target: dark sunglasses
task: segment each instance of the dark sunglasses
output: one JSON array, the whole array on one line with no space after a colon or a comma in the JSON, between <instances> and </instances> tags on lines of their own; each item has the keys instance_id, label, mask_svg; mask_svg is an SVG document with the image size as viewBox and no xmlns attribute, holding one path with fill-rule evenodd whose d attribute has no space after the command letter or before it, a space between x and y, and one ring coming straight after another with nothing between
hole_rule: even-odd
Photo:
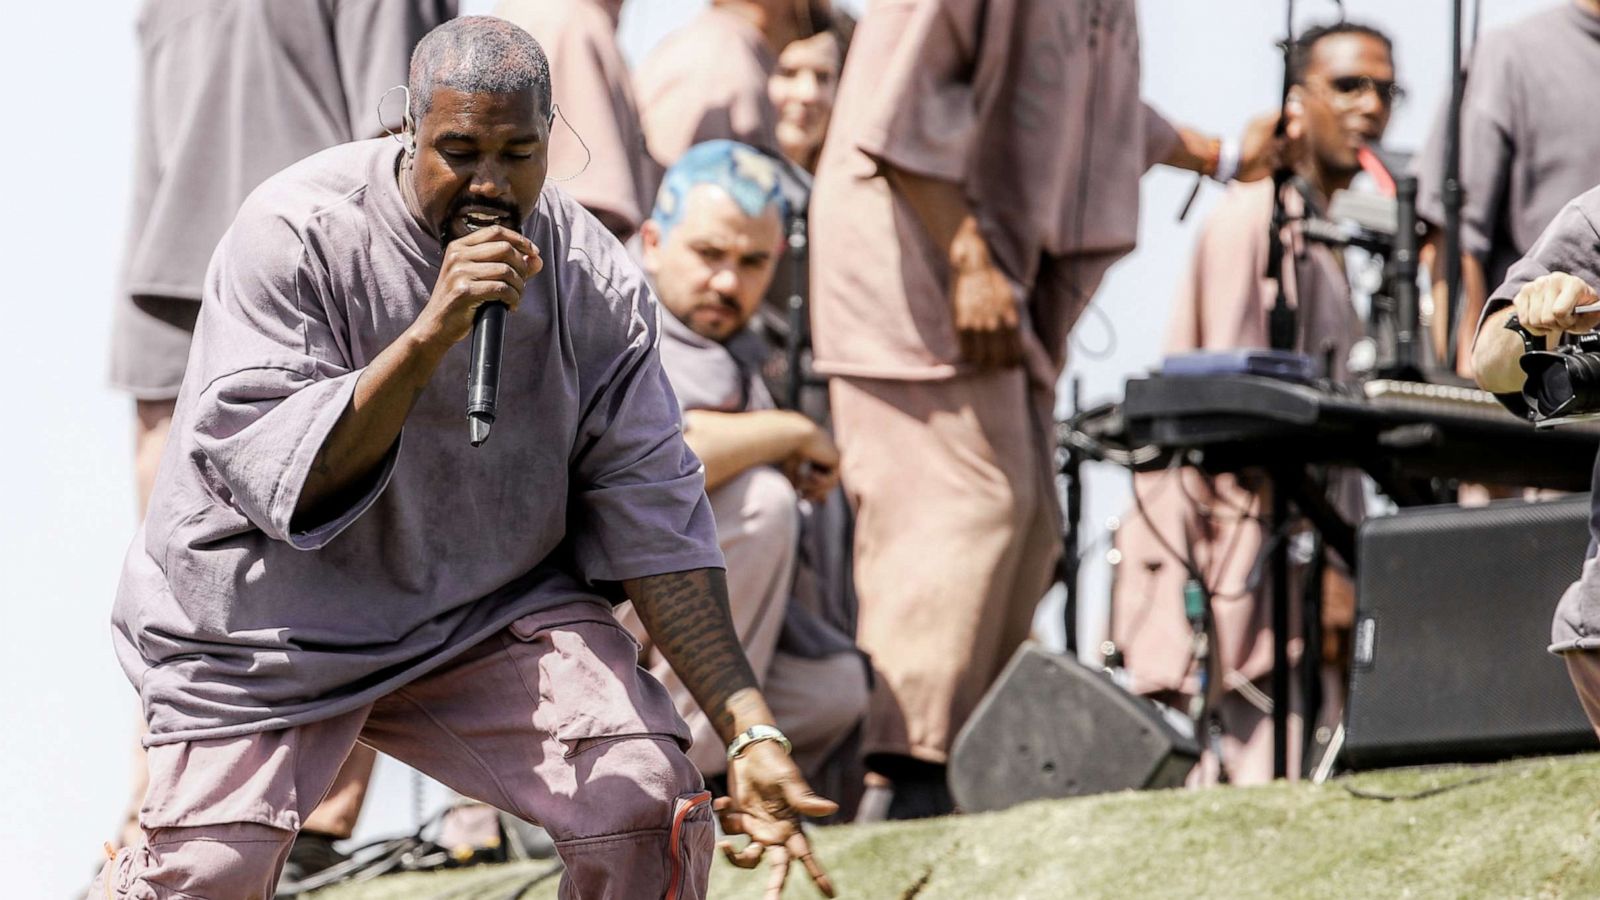
<instances>
[{"instance_id":1,"label":"dark sunglasses","mask_svg":"<svg viewBox=\"0 0 1600 900\"><path fill-rule=\"evenodd\" d=\"M1364 94L1369 90L1375 91L1379 98L1388 103L1398 102L1405 97L1405 90L1393 80L1379 80L1363 75L1350 75L1323 79L1335 93L1346 99L1354 99Z\"/></svg>"}]
</instances>

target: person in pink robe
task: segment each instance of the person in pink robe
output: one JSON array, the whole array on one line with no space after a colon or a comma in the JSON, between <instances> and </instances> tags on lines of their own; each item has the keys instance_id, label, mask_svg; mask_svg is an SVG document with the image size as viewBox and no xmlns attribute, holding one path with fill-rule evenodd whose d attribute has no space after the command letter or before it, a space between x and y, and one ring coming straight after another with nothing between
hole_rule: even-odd
<instances>
[{"instance_id":1,"label":"person in pink robe","mask_svg":"<svg viewBox=\"0 0 1600 900\"><path fill-rule=\"evenodd\" d=\"M1052 463L1054 385L1063 363L1067 334L1104 274L1135 243L1139 178L1151 163L1166 162L1213 175L1242 159L1241 172L1256 178L1266 172L1272 120L1253 128L1243 149L1172 126L1140 100L1138 28L1133 0L1089 5L1025 0L887 0L872 5L854 33L812 198L812 308L816 369L828 375L845 488L857 513L855 582L861 605L857 640L873 658L878 678L864 737L868 766L893 782L892 817L934 814L951 808L943 772L955 734L1030 628L1034 608L1052 580L1060 545Z\"/></svg>"},{"instance_id":2,"label":"person in pink robe","mask_svg":"<svg viewBox=\"0 0 1600 900\"><path fill-rule=\"evenodd\" d=\"M1192 653L1193 633L1185 615L1183 593L1194 565L1211 595L1223 691L1217 710L1222 728L1220 766L1231 784L1258 783L1272 778L1273 734L1267 699L1272 662L1271 599L1261 561L1271 506L1263 473L1215 474L1186 468L1134 476L1136 502L1116 540L1122 556L1113 585L1113 640L1124 655L1135 689L1186 711L1199 685ZM1350 185L1359 170L1356 148L1379 141L1390 117L1394 67L1388 38L1362 25L1341 25L1309 31L1298 40L1295 84L1290 103L1292 132L1303 132L1307 153L1283 198L1291 221ZM1232 187L1202 227L1189 270L1176 296L1166 344L1167 353L1268 346L1267 315L1276 298L1276 285L1267 276L1273 198L1270 181ZM1352 300L1341 254L1326 245L1309 242L1291 225L1285 229L1284 291L1297 312L1297 351L1332 363L1329 378L1348 382L1347 355L1366 330ZM1324 622L1334 634L1349 629L1353 614L1351 582L1332 565L1324 578ZM1329 498L1349 519L1360 517L1360 476L1344 470L1330 477ZM1210 748L1194 780L1207 783L1221 777ZM1298 770L1298 738L1291 728L1290 774ZM1294 638L1290 655L1303 658L1307 652ZM1311 647L1311 657L1337 656ZM1337 701L1323 711L1336 716Z\"/></svg>"},{"instance_id":3,"label":"person in pink robe","mask_svg":"<svg viewBox=\"0 0 1600 900\"><path fill-rule=\"evenodd\" d=\"M538 40L549 56L557 114L550 151L551 178L624 242L634 235L650 212L659 171L647 149L629 71L615 36L624 0L499 0L494 13L521 26Z\"/></svg>"}]
</instances>

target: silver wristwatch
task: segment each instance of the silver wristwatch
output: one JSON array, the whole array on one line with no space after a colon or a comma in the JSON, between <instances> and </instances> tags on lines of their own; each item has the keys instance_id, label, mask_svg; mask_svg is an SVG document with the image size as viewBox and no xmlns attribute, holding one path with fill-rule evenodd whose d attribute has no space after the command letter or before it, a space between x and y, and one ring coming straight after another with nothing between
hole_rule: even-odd
<instances>
[{"instance_id":1,"label":"silver wristwatch","mask_svg":"<svg viewBox=\"0 0 1600 900\"><path fill-rule=\"evenodd\" d=\"M748 746L759 741L776 741L781 745L785 753L791 753L792 747L790 740L776 727L769 725L755 725L738 735L729 745L727 751L727 759L731 761L739 757Z\"/></svg>"}]
</instances>

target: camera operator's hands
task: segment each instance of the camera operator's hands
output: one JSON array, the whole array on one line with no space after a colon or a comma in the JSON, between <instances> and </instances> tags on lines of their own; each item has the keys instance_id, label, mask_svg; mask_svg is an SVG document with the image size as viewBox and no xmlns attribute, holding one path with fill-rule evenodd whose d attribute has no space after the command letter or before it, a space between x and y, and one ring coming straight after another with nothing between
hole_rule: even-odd
<instances>
[{"instance_id":1,"label":"camera operator's hands","mask_svg":"<svg viewBox=\"0 0 1600 900\"><path fill-rule=\"evenodd\" d=\"M1586 333L1600 326L1600 312L1577 313L1576 309L1600 302L1600 295L1583 280L1569 274L1556 272L1540 277L1523 286L1514 299L1513 304L1518 319L1523 328L1535 335L1553 335Z\"/></svg>"}]
</instances>

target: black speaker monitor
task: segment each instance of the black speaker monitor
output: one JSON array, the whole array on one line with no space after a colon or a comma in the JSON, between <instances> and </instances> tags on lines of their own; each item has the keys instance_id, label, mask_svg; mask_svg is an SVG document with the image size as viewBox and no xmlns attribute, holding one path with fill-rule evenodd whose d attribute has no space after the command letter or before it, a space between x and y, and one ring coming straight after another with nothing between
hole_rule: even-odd
<instances>
[{"instance_id":1,"label":"black speaker monitor","mask_svg":"<svg viewBox=\"0 0 1600 900\"><path fill-rule=\"evenodd\" d=\"M1353 768L1501 759L1516 756L1600 749L1560 659L1547 652L1553 611L1564 590L1578 577L1588 545L1589 497L1577 496L1547 502L1499 501L1480 508L1432 507L1408 510L1366 522L1359 532L1358 602L1343 759Z\"/></svg>"},{"instance_id":2,"label":"black speaker monitor","mask_svg":"<svg viewBox=\"0 0 1600 900\"><path fill-rule=\"evenodd\" d=\"M955 739L950 760L949 779L953 799L964 812L998 810L1029 800L1067 797L1130 789L1180 786L1200 755L1194 740L1174 729L1151 702L1126 692L1103 673L1030 643L1021 647Z\"/></svg>"}]
</instances>

